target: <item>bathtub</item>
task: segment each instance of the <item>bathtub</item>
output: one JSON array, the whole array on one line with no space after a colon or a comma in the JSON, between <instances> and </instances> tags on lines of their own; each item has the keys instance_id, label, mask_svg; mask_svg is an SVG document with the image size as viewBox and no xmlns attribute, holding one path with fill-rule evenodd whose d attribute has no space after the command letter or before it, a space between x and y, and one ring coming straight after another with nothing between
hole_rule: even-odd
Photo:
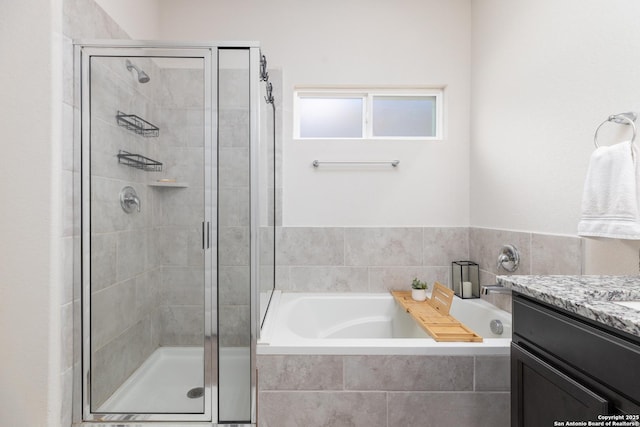
<instances>
[{"instance_id":1,"label":"bathtub","mask_svg":"<svg viewBox=\"0 0 640 427\"><path fill-rule=\"evenodd\" d=\"M398 305L389 293L290 293L276 291L273 296L258 342L257 353L267 355L288 354L341 355L497 355L509 355L511 336L511 314L479 299L463 300L455 296L450 314L484 338L482 343L455 342L437 342L418 326L410 315ZM504 328L502 334L494 334L489 327L492 320L499 320Z\"/></svg>"}]
</instances>

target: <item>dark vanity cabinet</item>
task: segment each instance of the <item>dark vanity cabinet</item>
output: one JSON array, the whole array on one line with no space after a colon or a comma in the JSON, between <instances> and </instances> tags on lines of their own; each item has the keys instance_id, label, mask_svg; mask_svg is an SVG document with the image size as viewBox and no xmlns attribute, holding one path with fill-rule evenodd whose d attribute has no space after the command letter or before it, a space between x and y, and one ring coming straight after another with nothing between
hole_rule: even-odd
<instances>
[{"instance_id":1,"label":"dark vanity cabinet","mask_svg":"<svg viewBox=\"0 0 640 427\"><path fill-rule=\"evenodd\" d=\"M577 425L568 422L598 422L603 421L603 415L621 415L619 421L634 421L636 415L640 414L640 338L604 326L514 292L513 297L513 321L514 331L511 351L512 415L511 427L536 427Z\"/></svg>"}]
</instances>

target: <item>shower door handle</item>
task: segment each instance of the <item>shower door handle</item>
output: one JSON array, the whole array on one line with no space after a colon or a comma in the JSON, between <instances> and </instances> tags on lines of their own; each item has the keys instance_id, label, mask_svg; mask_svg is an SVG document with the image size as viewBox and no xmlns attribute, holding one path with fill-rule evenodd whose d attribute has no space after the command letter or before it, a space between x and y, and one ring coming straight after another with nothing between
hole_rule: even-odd
<instances>
[{"instance_id":1,"label":"shower door handle","mask_svg":"<svg viewBox=\"0 0 640 427\"><path fill-rule=\"evenodd\" d=\"M210 222L204 222L203 220L202 225L202 244L203 250L206 250L210 248Z\"/></svg>"}]
</instances>

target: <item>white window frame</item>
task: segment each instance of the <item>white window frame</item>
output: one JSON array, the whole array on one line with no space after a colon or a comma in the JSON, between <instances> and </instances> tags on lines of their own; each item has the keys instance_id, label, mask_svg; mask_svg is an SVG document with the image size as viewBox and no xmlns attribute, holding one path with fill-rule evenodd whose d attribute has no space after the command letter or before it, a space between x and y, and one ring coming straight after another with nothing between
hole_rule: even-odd
<instances>
[{"instance_id":1,"label":"white window frame","mask_svg":"<svg viewBox=\"0 0 640 427\"><path fill-rule=\"evenodd\" d=\"M294 89L293 116L293 134L295 140L405 140L438 141L444 139L444 114L443 109L444 87L416 88L325 88L299 87ZM363 102L363 126L362 137L300 137L300 116L299 99L305 97L334 98L361 98ZM400 97L420 97L431 96L435 97L435 121L436 131L434 136L373 136L373 97Z\"/></svg>"}]
</instances>

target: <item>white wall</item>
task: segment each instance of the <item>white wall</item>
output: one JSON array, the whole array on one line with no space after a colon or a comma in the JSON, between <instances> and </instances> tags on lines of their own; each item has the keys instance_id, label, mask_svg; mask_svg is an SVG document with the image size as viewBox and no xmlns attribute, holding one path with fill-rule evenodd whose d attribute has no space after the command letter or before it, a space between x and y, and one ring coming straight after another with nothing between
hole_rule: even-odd
<instances>
[{"instance_id":1,"label":"white wall","mask_svg":"<svg viewBox=\"0 0 640 427\"><path fill-rule=\"evenodd\" d=\"M637 54L640 49L640 3L632 0L603 1L599 0L474 0L472 4L471 225L476 226L572 235L576 235L584 179L590 155L594 149L593 136L596 127L611 114L640 108L640 58ZM597 242L587 239L586 272L638 272L637 243ZM601 137L603 145L619 141L626 136L624 126L608 125ZM618 255L604 259L602 255L612 251ZM612 258L626 261L611 263Z\"/></svg>"},{"instance_id":2,"label":"white wall","mask_svg":"<svg viewBox=\"0 0 640 427\"><path fill-rule=\"evenodd\" d=\"M158 0L94 0L98 5L113 18L132 39L139 40L154 40L160 38L159 25L159 17Z\"/></svg>"},{"instance_id":3,"label":"white wall","mask_svg":"<svg viewBox=\"0 0 640 427\"><path fill-rule=\"evenodd\" d=\"M0 308L0 426L54 426L60 423L60 262L61 208L59 200L60 152L61 55L60 48L61 5L58 1L40 0L4 1L0 7L0 51L3 57L0 72L0 115L2 123L0 169Z\"/></svg>"},{"instance_id":4,"label":"white wall","mask_svg":"<svg viewBox=\"0 0 640 427\"><path fill-rule=\"evenodd\" d=\"M240 2L196 0L174 1L160 0L160 26L162 38L190 40L259 40L271 66L283 69L284 159L284 195L283 224L290 226L384 226L437 225L463 226L469 223L469 172L468 151L469 129L469 59L470 4L468 0L404 0L400 2L357 0L347 2L331 0L320 3L285 0ZM446 140L442 142L368 141L326 142L292 140L292 110L294 85L446 85L445 98L447 119ZM310 165L313 159L355 160L400 159L398 170L365 171L355 168L347 172L316 170Z\"/></svg>"}]
</instances>

